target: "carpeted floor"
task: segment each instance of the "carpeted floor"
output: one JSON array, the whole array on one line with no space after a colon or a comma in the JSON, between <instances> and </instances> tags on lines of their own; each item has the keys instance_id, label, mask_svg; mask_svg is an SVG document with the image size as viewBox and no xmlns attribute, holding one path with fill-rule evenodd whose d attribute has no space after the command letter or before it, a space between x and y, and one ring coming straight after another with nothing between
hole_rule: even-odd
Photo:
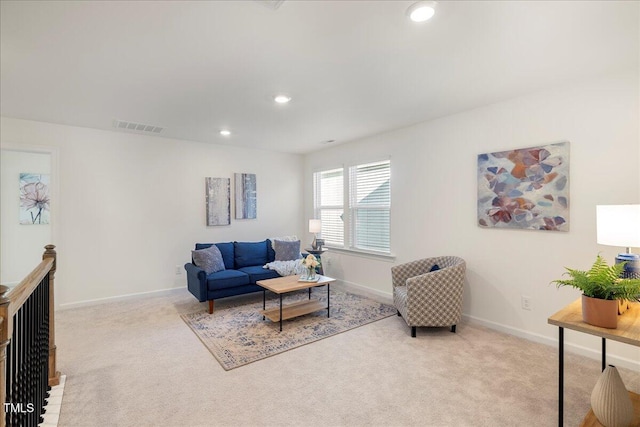
<instances>
[{"instance_id":1,"label":"carpeted floor","mask_svg":"<svg viewBox=\"0 0 640 427\"><path fill-rule=\"evenodd\" d=\"M263 302L261 294L254 294L234 303L224 300L219 301L213 314L201 309L194 313L185 314L181 317L226 370L235 368L305 345L396 314L395 307L358 295L334 290L330 294L330 315L328 319L326 309L306 315L283 321L283 331L279 332L279 323L264 319L260 313ZM284 305L308 299L307 290L284 295ZM327 305L327 287L313 289L313 298L319 300L323 306ZM267 308L278 307L278 298L271 294L267 299Z\"/></svg>"},{"instance_id":2,"label":"carpeted floor","mask_svg":"<svg viewBox=\"0 0 640 427\"><path fill-rule=\"evenodd\" d=\"M417 338L411 338L409 329L401 318L392 316L226 372L179 316L206 309L206 303L199 303L184 289L165 295L111 303L56 312L56 327L59 371L67 377L58 426L188 427L195 426L451 426L459 427L557 426L557 349L468 323L461 322L455 335L447 329L419 329ZM567 352L565 359L565 426L577 426L590 407L589 397L600 373L600 362ZM629 389L640 393L640 373L620 368L621 377ZM244 296L227 301L230 305L244 301Z\"/></svg>"}]
</instances>

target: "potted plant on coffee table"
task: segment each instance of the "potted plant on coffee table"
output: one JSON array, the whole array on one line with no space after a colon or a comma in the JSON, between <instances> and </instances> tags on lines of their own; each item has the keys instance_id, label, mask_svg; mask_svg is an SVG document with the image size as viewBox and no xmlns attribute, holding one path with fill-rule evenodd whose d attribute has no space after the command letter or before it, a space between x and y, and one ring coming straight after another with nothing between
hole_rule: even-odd
<instances>
[{"instance_id":1,"label":"potted plant on coffee table","mask_svg":"<svg viewBox=\"0 0 640 427\"><path fill-rule=\"evenodd\" d=\"M633 300L640 301L640 279L624 279L620 277L626 263L620 263L609 266L604 258L598 255L590 270L584 271L566 268L569 279L561 279L552 281L559 287L569 286L582 290L582 313L584 321L595 326L614 329L617 327L617 320L620 301Z\"/></svg>"}]
</instances>

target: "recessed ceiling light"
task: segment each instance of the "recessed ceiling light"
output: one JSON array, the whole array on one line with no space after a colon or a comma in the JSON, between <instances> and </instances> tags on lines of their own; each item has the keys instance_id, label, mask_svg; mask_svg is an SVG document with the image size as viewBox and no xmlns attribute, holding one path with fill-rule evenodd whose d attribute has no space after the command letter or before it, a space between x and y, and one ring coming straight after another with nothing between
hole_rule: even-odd
<instances>
[{"instance_id":1,"label":"recessed ceiling light","mask_svg":"<svg viewBox=\"0 0 640 427\"><path fill-rule=\"evenodd\" d=\"M291 101L291 97L290 96L281 94L282 95L277 95L274 97L274 101L279 104L285 104Z\"/></svg>"},{"instance_id":2,"label":"recessed ceiling light","mask_svg":"<svg viewBox=\"0 0 640 427\"><path fill-rule=\"evenodd\" d=\"M435 12L436 2L434 1L420 1L410 6L407 10L407 15L412 21L417 22L423 22L428 20L434 16Z\"/></svg>"},{"instance_id":3,"label":"recessed ceiling light","mask_svg":"<svg viewBox=\"0 0 640 427\"><path fill-rule=\"evenodd\" d=\"M230 130L224 129L219 131L220 135L225 136L230 136L231 132Z\"/></svg>"}]
</instances>

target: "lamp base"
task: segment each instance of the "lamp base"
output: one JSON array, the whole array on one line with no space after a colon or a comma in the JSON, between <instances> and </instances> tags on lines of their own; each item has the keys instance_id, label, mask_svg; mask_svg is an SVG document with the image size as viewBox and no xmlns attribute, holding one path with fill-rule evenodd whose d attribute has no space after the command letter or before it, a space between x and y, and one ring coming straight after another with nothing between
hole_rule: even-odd
<instances>
[{"instance_id":1,"label":"lamp base","mask_svg":"<svg viewBox=\"0 0 640 427\"><path fill-rule=\"evenodd\" d=\"M625 266L624 270L621 275L622 278L640 279L640 255L631 253L621 253L617 255L615 260L617 264L623 262L627 262Z\"/></svg>"}]
</instances>

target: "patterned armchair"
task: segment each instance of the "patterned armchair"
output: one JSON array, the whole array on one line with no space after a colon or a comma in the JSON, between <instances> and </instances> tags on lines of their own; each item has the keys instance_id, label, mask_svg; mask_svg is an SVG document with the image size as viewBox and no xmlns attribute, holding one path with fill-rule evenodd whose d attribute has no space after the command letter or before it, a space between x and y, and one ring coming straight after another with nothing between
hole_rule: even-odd
<instances>
[{"instance_id":1,"label":"patterned armchair","mask_svg":"<svg viewBox=\"0 0 640 427\"><path fill-rule=\"evenodd\" d=\"M457 323L461 317L463 286L465 275L466 263L462 258L451 256L443 256L419 260L391 267L394 303L398 313L411 328L411 336L416 337L416 327L451 327L451 332L455 332ZM440 269L431 271L436 264Z\"/></svg>"}]
</instances>

